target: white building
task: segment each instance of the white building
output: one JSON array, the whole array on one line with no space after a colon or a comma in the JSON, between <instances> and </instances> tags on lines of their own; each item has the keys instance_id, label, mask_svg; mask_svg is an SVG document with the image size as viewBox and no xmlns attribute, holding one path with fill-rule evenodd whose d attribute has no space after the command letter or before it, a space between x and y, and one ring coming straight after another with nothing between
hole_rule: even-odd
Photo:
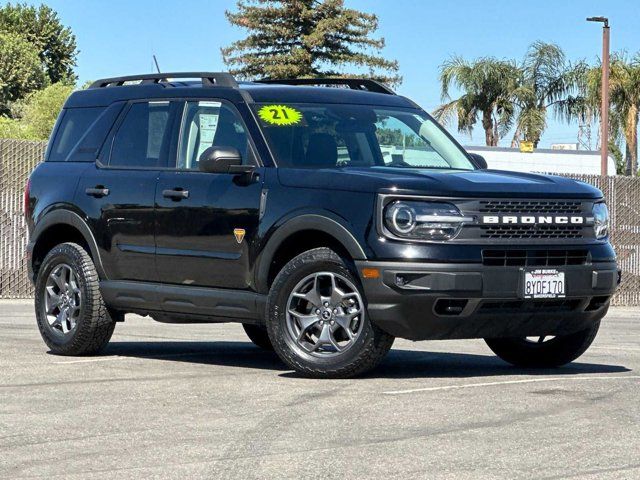
<instances>
[{"instance_id":1,"label":"white building","mask_svg":"<svg viewBox=\"0 0 640 480\"><path fill-rule=\"evenodd\" d=\"M488 147L484 146L469 146L464 148L469 152L481 155L485 158L490 169L549 174L585 174L600 175L600 151L542 149L536 149L531 153L524 153L516 148ZM609 155L607 174L616 176L616 169L615 160Z\"/></svg>"}]
</instances>

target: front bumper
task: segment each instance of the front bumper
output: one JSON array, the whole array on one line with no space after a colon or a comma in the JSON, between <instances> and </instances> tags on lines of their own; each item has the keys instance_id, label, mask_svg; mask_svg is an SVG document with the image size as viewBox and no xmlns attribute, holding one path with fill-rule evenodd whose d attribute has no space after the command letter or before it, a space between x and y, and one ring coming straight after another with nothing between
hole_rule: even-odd
<instances>
[{"instance_id":1,"label":"front bumper","mask_svg":"<svg viewBox=\"0 0 640 480\"><path fill-rule=\"evenodd\" d=\"M519 337L543 335L559 335L573 333L587 328L606 314L610 298L619 284L619 273L615 262L596 262L589 264L552 267L565 273L566 298L526 300L523 295L524 270L535 267L522 267L486 266L482 264L449 264L359 261L356 265L361 276L371 320L382 329L395 336L415 340L431 339ZM377 278L364 278L363 269L376 269L381 273Z\"/></svg>"}]
</instances>

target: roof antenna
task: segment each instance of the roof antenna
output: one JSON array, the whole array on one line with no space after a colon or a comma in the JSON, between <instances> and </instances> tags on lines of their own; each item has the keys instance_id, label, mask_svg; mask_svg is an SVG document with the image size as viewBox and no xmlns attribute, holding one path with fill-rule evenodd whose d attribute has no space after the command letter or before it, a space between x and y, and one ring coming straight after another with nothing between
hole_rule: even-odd
<instances>
[{"instance_id":1,"label":"roof antenna","mask_svg":"<svg viewBox=\"0 0 640 480\"><path fill-rule=\"evenodd\" d=\"M153 54L153 59L155 64L156 70L157 68L157 73L161 73L156 56L157 55Z\"/></svg>"}]
</instances>

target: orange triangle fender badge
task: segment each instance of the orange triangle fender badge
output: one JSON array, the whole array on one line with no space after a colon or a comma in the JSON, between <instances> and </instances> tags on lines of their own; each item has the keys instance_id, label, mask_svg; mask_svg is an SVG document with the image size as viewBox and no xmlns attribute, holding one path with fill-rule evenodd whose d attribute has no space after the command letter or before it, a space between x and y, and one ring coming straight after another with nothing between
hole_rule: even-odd
<instances>
[{"instance_id":1,"label":"orange triangle fender badge","mask_svg":"<svg viewBox=\"0 0 640 480\"><path fill-rule=\"evenodd\" d=\"M238 244L242 243L243 240L246 232L245 229L237 228L236 227L233 231L235 238Z\"/></svg>"}]
</instances>

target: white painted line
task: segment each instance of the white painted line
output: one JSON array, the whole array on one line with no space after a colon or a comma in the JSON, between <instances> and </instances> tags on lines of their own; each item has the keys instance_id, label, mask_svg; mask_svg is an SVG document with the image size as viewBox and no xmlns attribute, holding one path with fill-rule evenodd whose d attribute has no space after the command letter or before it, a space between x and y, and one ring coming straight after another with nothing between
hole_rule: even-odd
<instances>
[{"instance_id":1,"label":"white painted line","mask_svg":"<svg viewBox=\"0 0 640 480\"><path fill-rule=\"evenodd\" d=\"M591 346L590 349L608 350L623 351L640 351L640 348L631 346L627 347L622 347L602 346Z\"/></svg>"},{"instance_id":2,"label":"white painted line","mask_svg":"<svg viewBox=\"0 0 640 480\"><path fill-rule=\"evenodd\" d=\"M128 357L124 357L115 355L114 356L94 358L82 359L78 360L62 361L55 361L51 363L61 365L64 364L70 364L89 363L105 361L118 360L126 359Z\"/></svg>"},{"instance_id":3,"label":"white painted line","mask_svg":"<svg viewBox=\"0 0 640 480\"><path fill-rule=\"evenodd\" d=\"M526 379L478 383L455 385L450 385L403 390L389 391L381 392L387 395L397 395L421 392L441 391L448 390L486 387L504 385L551 382L593 380L617 380L640 379L640 375L610 376L571 376L567 375L562 377L553 377Z\"/></svg>"}]
</instances>

